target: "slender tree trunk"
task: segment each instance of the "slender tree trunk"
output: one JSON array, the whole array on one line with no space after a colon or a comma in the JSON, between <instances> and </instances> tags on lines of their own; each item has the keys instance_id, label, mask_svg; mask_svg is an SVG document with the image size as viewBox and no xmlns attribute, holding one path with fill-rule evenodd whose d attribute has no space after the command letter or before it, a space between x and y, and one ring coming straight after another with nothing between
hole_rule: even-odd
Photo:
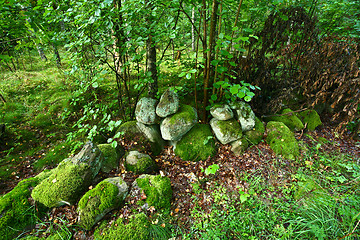
<instances>
[{"instance_id":1,"label":"slender tree trunk","mask_svg":"<svg viewBox=\"0 0 360 240\"><path fill-rule=\"evenodd\" d=\"M192 51L195 51L195 26L194 28L195 20L195 7L193 7L192 10L192 22L193 22L191 30L192 38Z\"/></svg>"},{"instance_id":2,"label":"slender tree trunk","mask_svg":"<svg viewBox=\"0 0 360 240\"><path fill-rule=\"evenodd\" d=\"M57 48L55 44L56 43L53 43L51 44L53 48L56 61L57 67L61 67L61 59Z\"/></svg>"},{"instance_id":3,"label":"slender tree trunk","mask_svg":"<svg viewBox=\"0 0 360 240\"><path fill-rule=\"evenodd\" d=\"M147 69L147 72L151 73L151 79L148 84L148 91L149 97L150 97L154 98L156 95L158 91L158 78L156 60L156 48L155 43L153 40L153 34L152 29L149 29L148 38L146 44ZM148 10L147 23L150 27L153 21L151 11L152 13L153 6L152 2L147 0L145 2Z\"/></svg>"},{"instance_id":4,"label":"slender tree trunk","mask_svg":"<svg viewBox=\"0 0 360 240\"><path fill-rule=\"evenodd\" d=\"M40 43L39 45L38 43L37 48L39 55L43 61L47 61L48 60Z\"/></svg>"}]
</instances>

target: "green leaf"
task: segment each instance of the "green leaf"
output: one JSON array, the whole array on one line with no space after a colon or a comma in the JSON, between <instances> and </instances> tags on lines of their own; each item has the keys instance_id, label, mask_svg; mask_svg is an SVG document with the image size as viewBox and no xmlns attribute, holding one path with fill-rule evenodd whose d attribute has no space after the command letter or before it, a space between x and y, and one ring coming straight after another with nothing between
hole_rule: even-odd
<instances>
[{"instance_id":1,"label":"green leaf","mask_svg":"<svg viewBox=\"0 0 360 240\"><path fill-rule=\"evenodd\" d=\"M116 148L118 144L117 141L113 141L111 144L112 147L115 148Z\"/></svg>"},{"instance_id":2,"label":"green leaf","mask_svg":"<svg viewBox=\"0 0 360 240\"><path fill-rule=\"evenodd\" d=\"M196 69L192 69L188 72L191 73L196 73L198 71Z\"/></svg>"},{"instance_id":3,"label":"green leaf","mask_svg":"<svg viewBox=\"0 0 360 240\"><path fill-rule=\"evenodd\" d=\"M244 100L247 102L251 101L251 97L250 96L246 96L245 95Z\"/></svg>"},{"instance_id":4,"label":"green leaf","mask_svg":"<svg viewBox=\"0 0 360 240\"><path fill-rule=\"evenodd\" d=\"M99 85L98 82L94 82L92 85L93 88L98 88Z\"/></svg>"},{"instance_id":5,"label":"green leaf","mask_svg":"<svg viewBox=\"0 0 360 240\"><path fill-rule=\"evenodd\" d=\"M190 79L191 78L191 74L189 73L186 74L186 79Z\"/></svg>"},{"instance_id":6,"label":"green leaf","mask_svg":"<svg viewBox=\"0 0 360 240\"><path fill-rule=\"evenodd\" d=\"M186 75L186 72L181 72L178 76L178 77L182 77Z\"/></svg>"},{"instance_id":7,"label":"green leaf","mask_svg":"<svg viewBox=\"0 0 360 240\"><path fill-rule=\"evenodd\" d=\"M239 97L241 99L245 97L245 93L243 91L239 91L237 95L237 97Z\"/></svg>"},{"instance_id":8,"label":"green leaf","mask_svg":"<svg viewBox=\"0 0 360 240\"><path fill-rule=\"evenodd\" d=\"M238 85L232 85L234 86L230 87L230 93L234 95L238 93L239 92L239 88Z\"/></svg>"},{"instance_id":9,"label":"green leaf","mask_svg":"<svg viewBox=\"0 0 360 240\"><path fill-rule=\"evenodd\" d=\"M220 39L223 39L224 37L224 33L220 33L219 36Z\"/></svg>"},{"instance_id":10,"label":"green leaf","mask_svg":"<svg viewBox=\"0 0 360 240\"><path fill-rule=\"evenodd\" d=\"M212 94L214 95L211 95L211 99L214 101L216 101L218 98L216 94Z\"/></svg>"}]
</instances>

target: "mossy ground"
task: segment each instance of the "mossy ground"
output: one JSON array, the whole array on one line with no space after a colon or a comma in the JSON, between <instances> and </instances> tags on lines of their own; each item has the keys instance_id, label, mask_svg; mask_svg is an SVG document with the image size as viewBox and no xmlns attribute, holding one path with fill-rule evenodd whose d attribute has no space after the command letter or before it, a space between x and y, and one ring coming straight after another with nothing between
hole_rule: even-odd
<instances>
[{"instance_id":1,"label":"mossy ground","mask_svg":"<svg viewBox=\"0 0 360 240\"><path fill-rule=\"evenodd\" d=\"M304 129L304 125L301 120L297 117L296 113L294 113L291 109L287 108L282 111L281 112L280 116L274 116L266 119L272 121L281 122L285 124L291 131L298 131Z\"/></svg>"},{"instance_id":2,"label":"mossy ground","mask_svg":"<svg viewBox=\"0 0 360 240\"><path fill-rule=\"evenodd\" d=\"M32 189L44 179L50 175L51 171L45 171L37 176L23 180L10 192L0 198L0 239L12 239L14 235L18 234L19 232L26 227L36 223L36 216L40 217L46 209L40 206L37 208L31 204L29 200Z\"/></svg>"},{"instance_id":3,"label":"mossy ground","mask_svg":"<svg viewBox=\"0 0 360 240\"><path fill-rule=\"evenodd\" d=\"M149 206L153 206L157 209L165 209L170 208L171 205L172 191L170 179L166 177L162 177L159 175L154 176L152 175L146 175L146 177L144 178L140 178L136 179L136 181L138 185L144 192L147 197L146 200Z\"/></svg>"},{"instance_id":4,"label":"mossy ground","mask_svg":"<svg viewBox=\"0 0 360 240\"><path fill-rule=\"evenodd\" d=\"M84 163L77 165L71 163L71 162L62 161L56 169L54 169L51 175L37 186L33 189L31 196L37 201L43 204L48 207L54 207L59 206L61 202L65 201L71 204L75 203L81 196L85 189L89 186L91 178L91 173L89 165Z\"/></svg>"},{"instance_id":5,"label":"mossy ground","mask_svg":"<svg viewBox=\"0 0 360 240\"><path fill-rule=\"evenodd\" d=\"M209 157L213 157L216 153L215 140L209 125L201 124L197 124L178 142L177 142L175 150L175 154L182 158L183 160L188 161L196 161L205 160Z\"/></svg>"},{"instance_id":6,"label":"mossy ground","mask_svg":"<svg viewBox=\"0 0 360 240\"><path fill-rule=\"evenodd\" d=\"M106 213L108 209L109 210L113 209L117 207L122 203L122 199L118 197L119 189L114 185L104 180L97 185L94 189L88 191L80 200L78 204L78 212L80 212L80 220L79 224L85 229L90 230L91 228L99 219L97 219L99 215Z\"/></svg>"},{"instance_id":7,"label":"mossy ground","mask_svg":"<svg viewBox=\"0 0 360 240\"><path fill-rule=\"evenodd\" d=\"M244 133L244 136L245 134L247 140L252 144L257 145L263 138L265 131L265 127L261 120L260 119L256 117L255 120L255 125L254 129L251 130Z\"/></svg>"},{"instance_id":8,"label":"mossy ground","mask_svg":"<svg viewBox=\"0 0 360 240\"><path fill-rule=\"evenodd\" d=\"M294 133L290 131L290 129L284 124L285 123L272 121L267 124L266 128L268 134L266 140L269 145L274 152L281 155L286 158L292 159L296 158L299 154L299 147L297 142L294 136Z\"/></svg>"},{"instance_id":9,"label":"mossy ground","mask_svg":"<svg viewBox=\"0 0 360 240\"><path fill-rule=\"evenodd\" d=\"M118 218L110 227L106 227L102 224L99 228L96 229L94 235L94 239L105 240L149 240L149 231L150 223L147 218L147 217L144 213L140 213L133 216L127 224L124 224L124 220L122 218Z\"/></svg>"}]
</instances>

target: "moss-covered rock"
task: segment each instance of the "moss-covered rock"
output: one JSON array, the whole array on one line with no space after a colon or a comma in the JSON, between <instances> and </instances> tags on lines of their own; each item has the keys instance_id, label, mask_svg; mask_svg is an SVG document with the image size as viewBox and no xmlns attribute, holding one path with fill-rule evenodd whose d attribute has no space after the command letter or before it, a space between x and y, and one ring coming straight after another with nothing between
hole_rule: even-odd
<instances>
[{"instance_id":1,"label":"moss-covered rock","mask_svg":"<svg viewBox=\"0 0 360 240\"><path fill-rule=\"evenodd\" d=\"M195 161L206 160L209 156L211 157L215 155L216 153L215 141L209 125L201 124L196 124L180 141L176 143L175 154L180 157L184 160L189 161Z\"/></svg>"},{"instance_id":2,"label":"moss-covered rock","mask_svg":"<svg viewBox=\"0 0 360 240\"><path fill-rule=\"evenodd\" d=\"M0 197L0 239L13 239L13 237L25 228L36 223L37 217L40 217L45 210L46 209L40 206L37 211L30 201L31 190L43 180L48 177L51 173L51 171L45 170L37 176L20 181L16 187L11 191L3 196Z\"/></svg>"},{"instance_id":3,"label":"moss-covered rock","mask_svg":"<svg viewBox=\"0 0 360 240\"><path fill-rule=\"evenodd\" d=\"M306 126L306 130L307 129L310 131L314 131L316 127L320 126L322 123L320 117L316 111L314 110L306 110L304 111L297 114L297 115Z\"/></svg>"},{"instance_id":4,"label":"moss-covered rock","mask_svg":"<svg viewBox=\"0 0 360 240\"><path fill-rule=\"evenodd\" d=\"M144 154L137 151L132 151L127 154L125 162L125 166L127 170L135 173L136 174L151 173L157 170L158 168L155 162L148 154Z\"/></svg>"},{"instance_id":5,"label":"moss-covered rock","mask_svg":"<svg viewBox=\"0 0 360 240\"><path fill-rule=\"evenodd\" d=\"M231 142L235 141L241 138L242 136L242 129L239 123L234 119L227 120L225 121L221 121L214 118L210 120L210 125L217 139L223 144L227 144Z\"/></svg>"},{"instance_id":6,"label":"moss-covered rock","mask_svg":"<svg viewBox=\"0 0 360 240\"><path fill-rule=\"evenodd\" d=\"M78 165L63 161L59 165L48 178L44 180L38 185L34 189L31 195L35 200L50 208L52 207L56 207L68 204L68 205L73 204L78 200L87 188L91 183L92 179L91 170L89 165L84 163Z\"/></svg>"},{"instance_id":7,"label":"moss-covered rock","mask_svg":"<svg viewBox=\"0 0 360 240\"><path fill-rule=\"evenodd\" d=\"M171 205L172 191L170 179L166 177L162 177L161 175L151 175L143 174L138 177L134 182L132 186L131 195L134 196L139 194L143 195L144 193L146 197L145 202L148 207L152 206L158 209L165 209L170 208Z\"/></svg>"},{"instance_id":8,"label":"moss-covered rock","mask_svg":"<svg viewBox=\"0 0 360 240\"><path fill-rule=\"evenodd\" d=\"M288 109L284 109L280 114L280 116L275 116L269 117L265 120L272 121L281 122L285 124L291 131L298 131L304 129L304 126L302 122L297 116L291 109L287 108Z\"/></svg>"},{"instance_id":9,"label":"moss-covered rock","mask_svg":"<svg viewBox=\"0 0 360 240\"><path fill-rule=\"evenodd\" d=\"M242 101L238 102L233 102L230 106L232 109L236 111L236 114L239 122L242 128L242 131L248 131L252 129L255 125L255 115L250 106L246 103Z\"/></svg>"},{"instance_id":10,"label":"moss-covered rock","mask_svg":"<svg viewBox=\"0 0 360 240\"><path fill-rule=\"evenodd\" d=\"M149 137L141 130L137 121L130 121L122 124L117 131L118 132L122 133L124 141L128 143L129 143L130 147L128 150L133 151L131 150L142 152L151 151L154 155L158 155L162 150L164 146L164 141L160 138L162 137L156 138L160 141L158 141L155 139L149 139ZM148 126L149 128L152 126Z\"/></svg>"},{"instance_id":11,"label":"moss-covered rock","mask_svg":"<svg viewBox=\"0 0 360 240\"><path fill-rule=\"evenodd\" d=\"M267 132L267 136L266 140L267 142L270 146L273 151L277 154L279 154L286 158L291 159L295 159L299 154L299 147L294 135L294 133L284 124L285 123L272 121L267 124L266 128Z\"/></svg>"},{"instance_id":12,"label":"moss-covered rock","mask_svg":"<svg viewBox=\"0 0 360 240\"><path fill-rule=\"evenodd\" d=\"M77 211L79 215L78 223L86 230L90 230L92 226L102 219L107 213L114 209L119 207L123 202L128 192L128 187L124 180L120 177L106 179L99 183L95 188L88 191L79 201Z\"/></svg>"},{"instance_id":13,"label":"moss-covered rock","mask_svg":"<svg viewBox=\"0 0 360 240\"><path fill-rule=\"evenodd\" d=\"M221 105L214 105L210 110L210 114L215 118L218 120L228 120L234 117L233 111L231 109L228 104L223 104Z\"/></svg>"},{"instance_id":14,"label":"moss-covered rock","mask_svg":"<svg viewBox=\"0 0 360 240\"><path fill-rule=\"evenodd\" d=\"M247 148L249 144L245 137L242 137L242 138L231 143L231 151L235 154L233 155L238 156L242 155Z\"/></svg>"},{"instance_id":15,"label":"moss-covered rock","mask_svg":"<svg viewBox=\"0 0 360 240\"><path fill-rule=\"evenodd\" d=\"M150 223L147 218L147 217L144 213L140 213L133 216L130 220L128 224L124 224L124 220L122 218L118 218L110 227L103 227L106 223L101 225L97 230L96 228L94 235L94 239L101 240L149 240L149 230Z\"/></svg>"},{"instance_id":16,"label":"moss-covered rock","mask_svg":"<svg viewBox=\"0 0 360 240\"><path fill-rule=\"evenodd\" d=\"M99 144L98 147L103 154L104 158L104 160L101 166L101 171L107 173L108 173L113 169L117 168L119 165L120 159L125 153L125 152L122 146L119 145L115 148L112 147L111 144Z\"/></svg>"},{"instance_id":17,"label":"moss-covered rock","mask_svg":"<svg viewBox=\"0 0 360 240\"><path fill-rule=\"evenodd\" d=\"M179 111L175 114L164 119L160 125L161 134L163 139L165 140L176 141L178 140L188 132L198 121L197 114L196 110L192 107L188 105L181 105Z\"/></svg>"},{"instance_id":18,"label":"moss-covered rock","mask_svg":"<svg viewBox=\"0 0 360 240\"><path fill-rule=\"evenodd\" d=\"M255 125L253 129L246 132L243 134L245 135L247 140L252 144L257 145L263 138L265 131L265 127L261 120L260 119L256 117L255 120Z\"/></svg>"},{"instance_id":19,"label":"moss-covered rock","mask_svg":"<svg viewBox=\"0 0 360 240\"><path fill-rule=\"evenodd\" d=\"M169 88L163 93L158 104L156 108L156 114L159 116L164 118L177 112L179 108L179 98L177 94Z\"/></svg>"},{"instance_id":20,"label":"moss-covered rock","mask_svg":"<svg viewBox=\"0 0 360 240\"><path fill-rule=\"evenodd\" d=\"M157 101L156 99L148 98L144 97L139 100L136 106L135 112L136 120L144 124L150 124L148 125L154 124L157 122L158 118L156 114L156 110Z\"/></svg>"}]
</instances>

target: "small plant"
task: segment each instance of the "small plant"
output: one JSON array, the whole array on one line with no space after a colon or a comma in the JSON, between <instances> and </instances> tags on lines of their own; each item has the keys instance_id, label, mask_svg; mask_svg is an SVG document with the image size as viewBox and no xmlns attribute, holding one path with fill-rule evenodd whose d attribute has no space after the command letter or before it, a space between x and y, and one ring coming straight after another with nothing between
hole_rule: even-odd
<instances>
[{"instance_id":1,"label":"small plant","mask_svg":"<svg viewBox=\"0 0 360 240\"><path fill-rule=\"evenodd\" d=\"M214 175L215 175L218 169L220 168L218 164L215 164L211 165L204 170L205 169L202 169L202 173L203 171L207 176L211 174Z\"/></svg>"}]
</instances>

